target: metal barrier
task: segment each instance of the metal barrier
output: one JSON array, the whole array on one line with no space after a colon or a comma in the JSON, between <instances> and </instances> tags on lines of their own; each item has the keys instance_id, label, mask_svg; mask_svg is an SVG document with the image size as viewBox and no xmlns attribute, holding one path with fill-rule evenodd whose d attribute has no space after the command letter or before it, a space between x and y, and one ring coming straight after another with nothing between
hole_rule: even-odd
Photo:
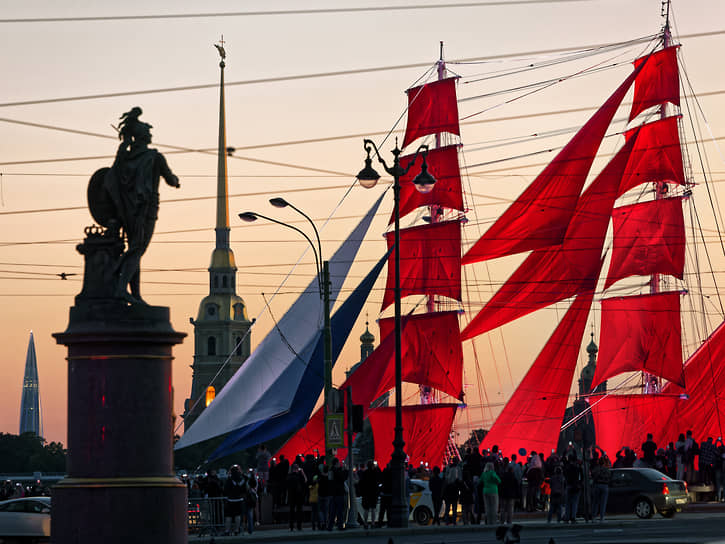
<instances>
[{"instance_id":1,"label":"metal barrier","mask_svg":"<svg viewBox=\"0 0 725 544\"><path fill-rule=\"evenodd\" d=\"M188 500L188 527L189 533L193 533L201 536L206 534L211 535L218 535L224 533L224 505L225 499L221 497L213 498L193 498Z\"/></svg>"}]
</instances>

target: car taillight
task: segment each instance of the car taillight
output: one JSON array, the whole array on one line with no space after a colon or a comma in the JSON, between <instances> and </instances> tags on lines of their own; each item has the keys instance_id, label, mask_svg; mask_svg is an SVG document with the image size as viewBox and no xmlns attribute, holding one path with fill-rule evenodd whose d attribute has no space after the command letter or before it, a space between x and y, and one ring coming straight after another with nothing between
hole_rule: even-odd
<instances>
[{"instance_id":1,"label":"car taillight","mask_svg":"<svg viewBox=\"0 0 725 544\"><path fill-rule=\"evenodd\" d=\"M669 489L667 483L663 484L663 489L662 491L664 495L669 495Z\"/></svg>"},{"instance_id":2,"label":"car taillight","mask_svg":"<svg viewBox=\"0 0 725 544\"><path fill-rule=\"evenodd\" d=\"M684 485L685 492L688 493L688 489L687 482L685 481L683 481Z\"/></svg>"}]
</instances>

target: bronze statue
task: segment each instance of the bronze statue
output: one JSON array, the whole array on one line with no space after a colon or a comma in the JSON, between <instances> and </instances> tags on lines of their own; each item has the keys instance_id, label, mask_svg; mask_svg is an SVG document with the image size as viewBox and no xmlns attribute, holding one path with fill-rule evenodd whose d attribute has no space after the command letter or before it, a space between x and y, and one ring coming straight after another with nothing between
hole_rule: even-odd
<instances>
[{"instance_id":1,"label":"bronze statue","mask_svg":"<svg viewBox=\"0 0 725 544\"><path fill-rule=\"evenodd\" d=\"M125 249L112 270L114 284L112 296L125 299L129 303L144 303L140 295L140 260L150 242L158 215L159 201L159 181L162 176L168 185L179 188L179 180L171 171L163 155L155 149L147 147L151 140L151 125L139 120L142 110L137 106L122 115L118 131L121 142L112 167L99 169L91 179L88 190L89 209L96 222L112 231L122 228L126 243Z\"/></svg>"}]
</instances>

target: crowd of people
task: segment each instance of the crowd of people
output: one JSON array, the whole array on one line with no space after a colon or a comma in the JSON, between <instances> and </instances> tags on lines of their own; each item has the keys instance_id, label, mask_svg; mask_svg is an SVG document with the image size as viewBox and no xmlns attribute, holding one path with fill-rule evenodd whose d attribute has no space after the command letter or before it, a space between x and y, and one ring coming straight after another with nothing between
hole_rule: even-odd
<instances>
[{"instance_id":1,"label":"crowd of people","mask_svg":"<svg viewBox=\"0 0 725 544\"><path fill-rule=\"evenodd\" d=\"M490 450L467 449L460 459L454 459L444 466L406 466L406 491L409 496L408 483L414 479L427 480L431 494L433 524L512 524L515 510L547 512L547 521L575 523L580 516L587 521L604 520L607 505L612 468L651 467L679 480L713 486L716 499L725 502L725 445L719 436L715 441L711 436L699 444L688 431L665 447L658 446L649 433L639 449L642 454L638 457L634 448L624 447L615 453L613 460L597 446L584 451L571 445L560 455L553 450L547 455L534 451L506 455L495 445ZM273 514L288 513L289 530L303 530L303 510L309 510L312 530L345 529L349 506L348 471L336 457L330 467L313 454L289 460L282 456L274 460L264 446L260 446L257 455L257 466L245 473L235 464L224 483L212 472L190 483L190 496L224 497L225 533L239 533L244 526L250 534L259 520L259 495L270 495ZM354 471L355 493L361 499L359 515L366 528L380 527L386 523L392 503L392 474L389 466L382 469L371 460Z\"/></svg>"},{"instance_id":2,"label":"crowd of people","mask_svg":"<svg viewBox=\"0 0 725 544\"><path fill-rule=\"evenodd\" d=\"M36 496L50 496L50 487L41 481L37 480L23 483L21 482L14 482L11 480L6 480L0 483L0 501Z\"/></svg>"},{"instance_id":3,"label":"crowd of people","mask_svg":"<svg viewBox=\"0 0 725 544\"><path fill-rule=\"evenodd\" d=\"M712 484L715 488L715 493L718 500L725 499L724 493L725 479L725 446L721 436L714 440L712 436L698 444L689 429L686 433L680 433L677 441L668 443L666 447L659 447L652 439L652 435L648 433L646 441L640 446L643 454L638 460L635 452L626 446L616 453L615 467L649 466L662 472L674 479L686 481L690 485L702 484L708 486Z\"/></svg>"}]
</instances>

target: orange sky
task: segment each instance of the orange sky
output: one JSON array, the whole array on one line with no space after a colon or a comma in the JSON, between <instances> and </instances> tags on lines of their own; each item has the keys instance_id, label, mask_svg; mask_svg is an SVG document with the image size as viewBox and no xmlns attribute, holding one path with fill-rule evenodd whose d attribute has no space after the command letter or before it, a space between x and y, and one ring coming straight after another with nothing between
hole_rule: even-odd
<instances>
[{"instance_id":1,"label":"orange sky","mask_svg":"<svg viewBox=\"0 0 725 544\"><path fill-rule=\"evenodd\" d=\"M378 135L391 129L406 105L404 92L438 59L439 40L445 41L445 59L494 59L482 64L449 64L451 71L464 76L458 90L463 117L486 109L461 127L465 162L470 165L564 144L567 134L511 146L507 140L581 125L592 110L495 122L497 118L598 106L626 75L629 61L645 50L643 45L522 75L491 79L500 71L562 57L552 50L624 41L657 33L661 25L659 0L595 0L420 10L75 22L9 22L11 18L241 11L234 2L131 2L102 6L90 1L62 5L41 1L4 8L0 21L2 96L0 100L0 302L0 341L5 347L0 368L0 432L17 433L22 378L29 332L34 330L46 438L66 441L66 349L56 345L50 334L66 329L69 307L81 286L80 274L62 282L55 273L82 273L82 257L74 250L91 218L85 208L87 180L96 169L110 164L117 145L112 124L135 104L145 109L143 119L153 125L154 142L181 180L181 190L162 185L160 215L151 247L143 259L142 291L150 304L170 306L173 326L191 335L174 353L175 410L180 414L191 384L192 329L189 323L207 289L207 268L214 242L215 155L170 152L163 144L203 150L216 148L218 92L215 88L60 101L46 100L217 83L218 57L212 46L223 32L228 54L226 75L227 87L227 143L238 150L228 164L232 245L239 267L239 293L247 303L250 317L258 317L251 340L255 346L273 324L268 313L260 312L306 244L277 226L241 224L235 214L248 210L274 214L266 199L281 194L321 222L333 213L363 163L362 135ZM476 341L486 396L479 395L473 356L466 361L471 406L488 402L490 409L472 408L460 418L462 427L490 422L547 338L566 306L557 305ZM725 6L720 0L674 1L675 31L682 37L715 31L714 35L683 37L682 60L706 120L699 116L701 136L725 139L725 73L719 68L725 44ZM548 158L546 154L515 162L472 168L467 183L470 224L465 230L469 242L520 193ZM356 187L334 213L335 219L321 232L328 257L380 192ZM623 65L504 105L515 93L472 99L481 95L617 61ZM352 280L359 279L384 249L383 234L391 203L389 195L352 271ZM491 295L486 278L498 283L520 258L514 256L475 269L481 286L472 299L475 309ZM277 318L309 279L312 266L299 267L272 306ZM343 370L358 360L363 315L336 371L334 381L341 382ZM701 145L716 183L724 180L723 154L712 142ZM300 6L296 1L244 1L243 10L287 10ZM414 67L326 77L280 80L284 76L338 72L401 65ZM383 6L389 3L360 0L347 2L318 1L308 8ZM379 316L380 289L366 308L372 322ZM723 270L722 250L711 244L714 270ZM709 202L705 191L695 196L705 213ZM614 150L614 140L604 142L603 152ZM292 143L306 139L329 139L313 143ZM691 146L693 165L699 167L699 159ZM702 288L714 296L711 284Z\"/></svg>"}]
</instances>

